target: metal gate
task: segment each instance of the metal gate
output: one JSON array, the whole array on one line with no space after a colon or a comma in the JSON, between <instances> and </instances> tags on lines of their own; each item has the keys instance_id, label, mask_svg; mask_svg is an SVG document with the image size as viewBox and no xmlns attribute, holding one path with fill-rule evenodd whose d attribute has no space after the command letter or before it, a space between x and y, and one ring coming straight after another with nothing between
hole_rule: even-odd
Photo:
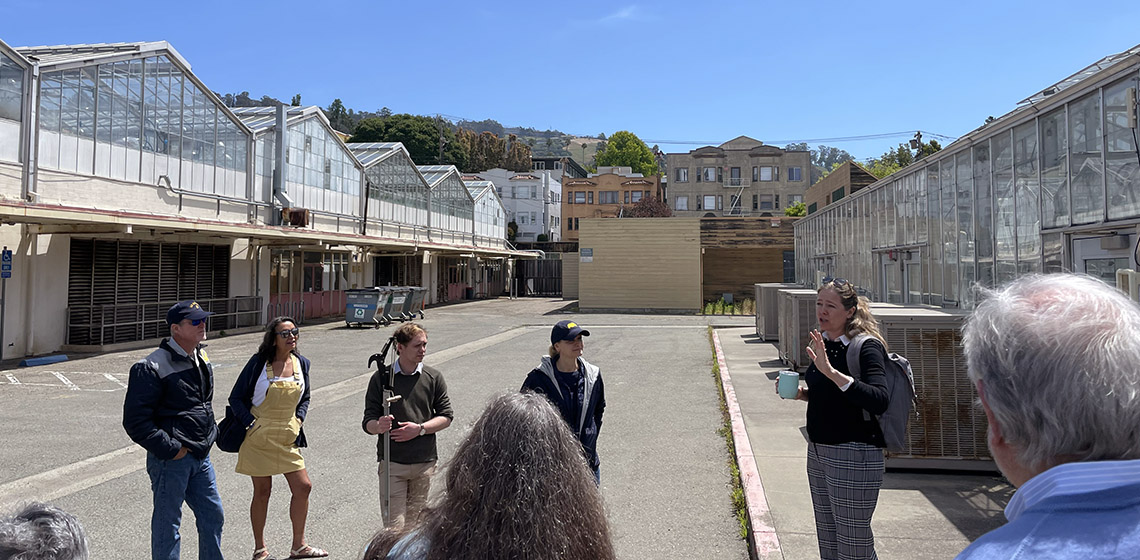
<instances>
[{"instance_id":1,"label":"metal gate","mask_svg":"<svg viewBox=\"0 0 1140 560\"><path fill-rule=\"evenodd\" d=\"M558 259L539 259L537 260L521 260L516 263L516 272L517 292L519 296L550 297L562 297L562 261Z\"/></svg>"}]
</instances>

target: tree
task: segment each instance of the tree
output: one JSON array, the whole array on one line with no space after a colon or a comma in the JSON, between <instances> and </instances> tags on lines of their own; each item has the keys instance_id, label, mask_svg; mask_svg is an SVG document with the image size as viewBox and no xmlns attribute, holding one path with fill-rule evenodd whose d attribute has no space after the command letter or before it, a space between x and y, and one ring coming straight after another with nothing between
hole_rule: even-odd
<instances>
[{"instance_id":1,"label":"tree","mask_svg":"<svg viewBox=\"0 0 1140 560\"><path fill-rule=\"evenodd\" d=\"M634 217L638 218L649 217L672 217L672 211L665 202L655 197L644 197L623 214L624 217Z\"/></svg>"},{"instance_id":2,"label":"tree","mask_svg":"<svg viewBox=\"0 0 1140 560\"><path fill-rule=\"evenodd\" d=\"M647 177L658 174L658 169L656 160L648 146L632 133L627 131L618 131L609 138L595 155L595 161L598 166L626 166L631 167L634 173L640 173Z\"/></svg>"},{"instance_id":3,"label":"tree","mask_svg":"<svg viewBox=\"0 0 1140 560\"><path fill-rule=\"evenodd\" d=\"M340 99L337 97L327 109L324 109L325 114L329 121L331 126L336 130L344 132L352 130L351 121L348 112Z\"/></svg>"},{"instance_id":4,"label":"tree","mask_svg":"<svg viewBox=\"0 0 1140 560\"><path fill-rule=\"evenodd\" d=\"M810 149L805 141L800 143L792 143L785 146L786 151L809 151L812 166L810 176L810 184L816 183L834 169L837 164L855 159L844 150L819 144L818 149Z\"/></svg>"},{"instance_id":5,"label":"tree","mask_svg":"<svg viewBox=\"0 0 1140 560\"><path fill-rule=\"evenodd\" d=\"M507 225L507 238L509 242L514 243L517 235L518 229L518 225L513 219Z\"/></svg>"},{"instance_id":6,"label":"tree","mask_svg":"<svg viewBox=\"0 0 1140 560\"><path fill-rule=\"evenodd\" d=\"M908 166L916 161L941 150L940 144L935 139L928 142L919 142L919 146L915 152L906 144L899 144L897 148L893 148L878 158L870 158L864 166L871 174L880 179L896 172Z\"/></svg>"},{"instance_id":7,"label":"tree","mask_svg":"<svg viewBox=\"0 0 1140 560\"><path fill-rule=\"evenodd\" d=\"M520 141L516 135L510 134L507 141L508 149L502 166L506 169L518 172L529 171L532 165L531 160L531 151L528 145Z\"/></svg>"},{"instance_id":8,"label":"tree","mask_svg":"<svg viewBox=\"0 0 1140 560\"><path fill-rule=\"evenodd\" d=\"M463 170L467 167L468 154L449 127L439 127L433 117L405 114L397 114L385 119L373 117L363 119L355 128L349 142L401 142L408 151L415 163L419 165L436 164L452 164ZM441 134L445 145L442 162L439 157L439 145Z\"/></svg>"},{"instance_id":9,"label":"tree","mask_svg":"<svg viewBox=\"0 0 1140 560\"><path fill-rule=\"evenodd\" d=\"M795 202L785 208L784 216L797 217L801 217L806 216L807 212L806 204L803 202Z\"/></svg>"},{"instance_id":10,"label":"tree","mask_svg":"<svg viewBox=\"0 0 1140 560\"><path fill-rule=\"evenodd\" d=\"M298 93L293 96L291 102L291 106L301 106L301 94Z\"/></svg>"},{"instance_id":11,"label":"tree","mask_svg":"<svg viewBox=\"0 0 1140 560\"><path fill-rule=\"evenodd\" d=\"M392 112L389 108L385 106L386 107L382 107L378 114L379 118L385 119L392 116Z\"/></svg>"}]
</instances>

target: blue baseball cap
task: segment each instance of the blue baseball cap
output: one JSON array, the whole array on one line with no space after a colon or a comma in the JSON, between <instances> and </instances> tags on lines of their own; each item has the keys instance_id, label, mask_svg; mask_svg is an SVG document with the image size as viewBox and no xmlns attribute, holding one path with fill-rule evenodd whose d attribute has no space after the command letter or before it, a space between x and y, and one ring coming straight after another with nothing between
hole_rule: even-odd
<instances>
[{"instance_id":1,"label":"blue baseball cap","mask_svg":"<svg viewBox=\"0 0 1140 560\"><path fill-rule=\"evenodd\" d=\"M585 336L589 336L590 332L584 329L574 322L569 320L564 320L557 323L553 328L551 334L551 344L561 341L571 341L575 339L580 335Z\"/></svg>"},{"instance_id":2,"label":"blue baseball cap","mask_svg":"<svg viewBox=\"0 0 1140 560\"><path fill-rule=\"evenodd\" d=\"M168 311L166 317L167 322L171 325L177 324L186 319L197 320L204 319L214 314L205 310L195 301L187 300L176 303Z\"/></svg>"}]
</instances>

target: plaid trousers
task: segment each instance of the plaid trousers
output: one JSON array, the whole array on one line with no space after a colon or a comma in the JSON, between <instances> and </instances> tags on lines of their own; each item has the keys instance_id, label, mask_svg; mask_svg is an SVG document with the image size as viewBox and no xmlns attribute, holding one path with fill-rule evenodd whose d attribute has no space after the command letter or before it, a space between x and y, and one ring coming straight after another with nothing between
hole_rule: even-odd
<instances>
[{"instance_id":1,"label":"plaid trousers","mask_svg":"<svg viewBox=\"0 0 1140 560\"><path fill-rule=\"evenodd\" d=\"M807 470L815 518L821 560L877 560L871 526L871 521L884 476L884 456L881 448L862 443L848 443L833 445L808 443Z\"/></svg>"}]
</instances>

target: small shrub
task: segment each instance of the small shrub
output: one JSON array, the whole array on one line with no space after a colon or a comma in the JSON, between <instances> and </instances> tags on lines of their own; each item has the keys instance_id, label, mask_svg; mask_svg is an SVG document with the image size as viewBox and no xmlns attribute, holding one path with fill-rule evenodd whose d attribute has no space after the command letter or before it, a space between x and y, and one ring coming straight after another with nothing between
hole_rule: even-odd
<instances>
[{"instance_id":1,"label":"small shrub","mask_svg":"<svg viewBox=\"0 0 1140 560\"><path fill-rule=\"evenodd\" d=\"M706 303L703 309L703 314L708 315L709 315L713 313L714 305L712 302L707 302L709 303Z\"/></svg>"}]
</instances>

